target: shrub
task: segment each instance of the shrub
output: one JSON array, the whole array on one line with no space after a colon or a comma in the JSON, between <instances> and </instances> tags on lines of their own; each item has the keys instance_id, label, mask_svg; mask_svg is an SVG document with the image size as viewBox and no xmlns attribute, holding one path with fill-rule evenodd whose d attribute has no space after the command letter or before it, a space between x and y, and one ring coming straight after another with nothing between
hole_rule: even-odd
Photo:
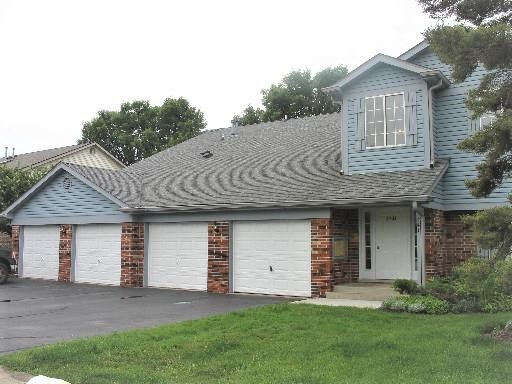
<instances>
[{"instance_id":1,"label":"shrub","mask_svg":"<svg viewBox=\"0 0 512 384\"><path fill-rule=\"evenodd\" d=\"M455 313L470 312L495 312L512 310L512 260L508 259L506 260L473 258L458 266L454 271L453 275L449 278L436 278L426 283L425 294L433 296L439 299L447 301L451 304L451 311Z\"/></svg>"},{"instance_id":2,"label":"shrub","mask_svg":"<svg viewBox=\"0 0 512 384\"><path fill-rule=\"evenodd\" d=\"M417 294L420 290L420 289L416 281L405 279L398 279L393 282L393 283L392 287L401 294L407 294L412 295Z\"/></svg>"},{"instance_id":3,"label":"shrub","mask_svg":"<svg viewBox=\"0 0 512 384\"><path fill-rule=\"evenodd\" d=\"M443 314L449 312L450 308L449 303L432 296L426 296L416 295L414 296L402 296L385 299L382 305L382 308L389 311L398 312L422 313L431 314Z\"/></svg>"},{"instance_id":4,"label":"shrub","mask_svg":"<svg viewBox=\"0 0 512 384\"><path fill-rule=\"evenodd\" d=\"M445 300L451 303L455 303L459 301L454 284L453 280L445 278L440 278L436 277L426 283L425 289L425 293L428 295L434 296L440 299Z\"/></svg>"}]
</instances>

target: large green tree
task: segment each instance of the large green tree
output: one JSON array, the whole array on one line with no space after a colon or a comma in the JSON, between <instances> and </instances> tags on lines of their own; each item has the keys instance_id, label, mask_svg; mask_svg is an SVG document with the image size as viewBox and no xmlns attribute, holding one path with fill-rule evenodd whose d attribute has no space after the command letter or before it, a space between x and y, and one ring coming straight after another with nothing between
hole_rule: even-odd
<instances>
[{"instance_id":1,"label":"large green tree","mask_svg":"<svg viewBox=\"0 0 512 384\"><path fill-rule=\"evenodd\" d=\"M418 0L425 12L440 20L439 24L425 33L432 48L444 62L451 65L453 79L459 82L465 80L481 65L488 71L481 81L478 87L470 91L466 103L473 114L473 118L478 118L487 113L495 114L496 120L459 144L459 149L481 155L485 158L477 167L477 178L466 182L467 186L475 197L484 197L489 195L507 179L512 175L512 0ZM509 253L512 245L512 208L508 206L480 212L467 220L474 228L477 242L484 246L497 248L497 254L503 256ZM443 23L450 19L449 25Z\"/></svg>"},{"instance_id":2,"label":"large green tree","mask_svg":"<svg viewBox=\"0 0 512 384\"><path fill-rule=\"evenodd\" d=\"M27 191L44 176L48 169L44 168L36 169L24 168L26 169L14 168L0 165L0 213L17 200L22 195ZM0 218L0 232L10 232L10 228L8 220L4 218Z\"/></svg>"},{"instance_id":3,"label":"large green tree","mask_svg":"<svg viewBox=\"0 0 512 384\"><path fill-rule=\"evenodd\" d=\"M334 112L339 111L339 106L333 103L331 98L321 90L323 88L333 84L343 78L347 73L347 68L341 65L336 67L330 67L326 68L312 76L310 70L297 70L289 72L278 84L271 84L269 88L261 90L263 109L254 107L249 105L240 115L234 115L232 122L233 125L246 125L269 121L281 120L288 118L296 118Z\"/></svg>"},{"instance_id":4,"label":"large green tree","mask_svg":"<svg viewBox=\"0 0 512 384\"><path fill-rule=\"evenodd\" d=\"M129 165L197 135L206 127L203 112L191 106L189 102L183 98L174 99L168 98L159 106L153 106L147 101L135 101L122 104L119 111L100 111L95 118L83 124L81 143L97 142L123 163Z\"/></svg>"}]
</instances>

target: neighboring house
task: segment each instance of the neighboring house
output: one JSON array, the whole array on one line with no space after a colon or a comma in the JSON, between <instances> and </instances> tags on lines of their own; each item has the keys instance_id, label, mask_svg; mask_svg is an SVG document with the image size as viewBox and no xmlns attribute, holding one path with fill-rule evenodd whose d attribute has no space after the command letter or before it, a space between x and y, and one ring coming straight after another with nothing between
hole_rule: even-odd
<instances>
[{"instance_id":1,"label":"neighboring house","mask_svg":"<svg viewBox=\"0 0 512 384\"><path fill-rule=\"evenodd\" d=\"M146 286L204 290L212 292L241 292L323 297L336 284L360 280L413 279L421 283L430 277L448 274L453 266L476 253L476 246L461 219L462 214L505 203L509 182L485 199L473 199L463 181L476 175L475 167L480 157L458 151L455 145L481 127L481 121L472 121L463 100L469 89L476 87L484 72L480 69L464 83L452 84L449 70L424 42L397 58L379 54L350 73L344 79L326 90L343 106L341 113L209 131L124 169L115 171L71 164L57 165L44 179L3 213L15 226L14 236L19 245L21 276L138 287Z\"/></svg>"},{"instance_id":2,"label":"neighboring house","mask_svg":"<svg viewBox=\"0 0 512 384\"><path fill-rule=\"evenodd\" d=\"M122 169L126 166L95 142L88 144L80 144L22 154L0 158L0 166L4 166L12 168L45 168L49 169L61 162L73 163L88 166L118 170ZM0 232L0 247L9 248L11 247L9 234Z\"/></svg>"},{"instance_id":3,"label":"neighboring house","mask_svg":"<svg viewBox=\"0 0 512 384\"><path fill-rule=\"evenodd\" d=\"M33 152L11 156L0 158L0 166L5 166L15 168L35 168L52 167L61 162L65 162L87 166L119 170L126 166L95 142L88 144L81 144Z\"/></svg>"}]
</instances>

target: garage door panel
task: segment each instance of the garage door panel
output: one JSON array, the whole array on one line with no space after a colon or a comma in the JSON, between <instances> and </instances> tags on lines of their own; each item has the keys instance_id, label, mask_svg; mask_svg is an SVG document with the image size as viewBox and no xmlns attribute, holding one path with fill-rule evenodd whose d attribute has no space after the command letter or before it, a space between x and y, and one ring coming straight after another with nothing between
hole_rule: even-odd
<instances>
[{"instance_id":1,"label":"garage door panel","mask_svg":"<svg viewBox=\"0 0 512 384\"><path fill-rule=\"evenodd\" d=\"M25 226L23 232L23 244L22 267L22 273L23 277L48 279L57 281L59 268L59 254L60 226L56 225L49 225L47 226Z\"/></svg>"},{"instance_id":2,"label":"garage door panel","mask_svg":"<svg viewBox=\"0 0 512 384\"><path fill-rule=\"evenodd\" d=\"M206 290L207 286L208 252L208 232L207 223L152 223L149 227L148 258L148 286L159 287L201 290Z\"/></svg>"},{"instance_id":3,"label":"garage door panel","mask_svg":"<svg viewBox=\"0 0 512 384\"><path fill-rule=\"evenodd\" d=\"M237 222L233 226L234 274L234 290L240 292L278 294L300 296L310 296L311 290L311 273L310 220L287 220L283 221ZM271 266L274 271L269 271Z\"/></svg>"},{"instance_id":4,"label":"garage door panel","mask_svg":"<svg viewBox=\"0 0 512 384\"><path fill-rule=\"evenodd\" d=\"M90 283L112 285L119 285L121 274L121 226L118 224L95 224L93 225L78 225L76 232L75 280L75 282Z\"/></svg>"}]
</instances>

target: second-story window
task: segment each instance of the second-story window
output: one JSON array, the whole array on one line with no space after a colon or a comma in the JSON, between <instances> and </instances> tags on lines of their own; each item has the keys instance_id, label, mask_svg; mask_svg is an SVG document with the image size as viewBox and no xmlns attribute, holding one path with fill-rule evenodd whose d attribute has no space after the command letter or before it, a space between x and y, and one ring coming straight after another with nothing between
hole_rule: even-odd
<instances>
[{"instance_id":1,"label":"second-story window","mask_svg":"<svg viewBox=\"0 0 512 384\"><path fill-rule=\"evenodd\" d=\"M405 119L404 96L403 92L398 94L382 95L365 98L365 131L366 147L370 148L374 147L397 146L406 144Z\"/></svg>"}]
</instances>

